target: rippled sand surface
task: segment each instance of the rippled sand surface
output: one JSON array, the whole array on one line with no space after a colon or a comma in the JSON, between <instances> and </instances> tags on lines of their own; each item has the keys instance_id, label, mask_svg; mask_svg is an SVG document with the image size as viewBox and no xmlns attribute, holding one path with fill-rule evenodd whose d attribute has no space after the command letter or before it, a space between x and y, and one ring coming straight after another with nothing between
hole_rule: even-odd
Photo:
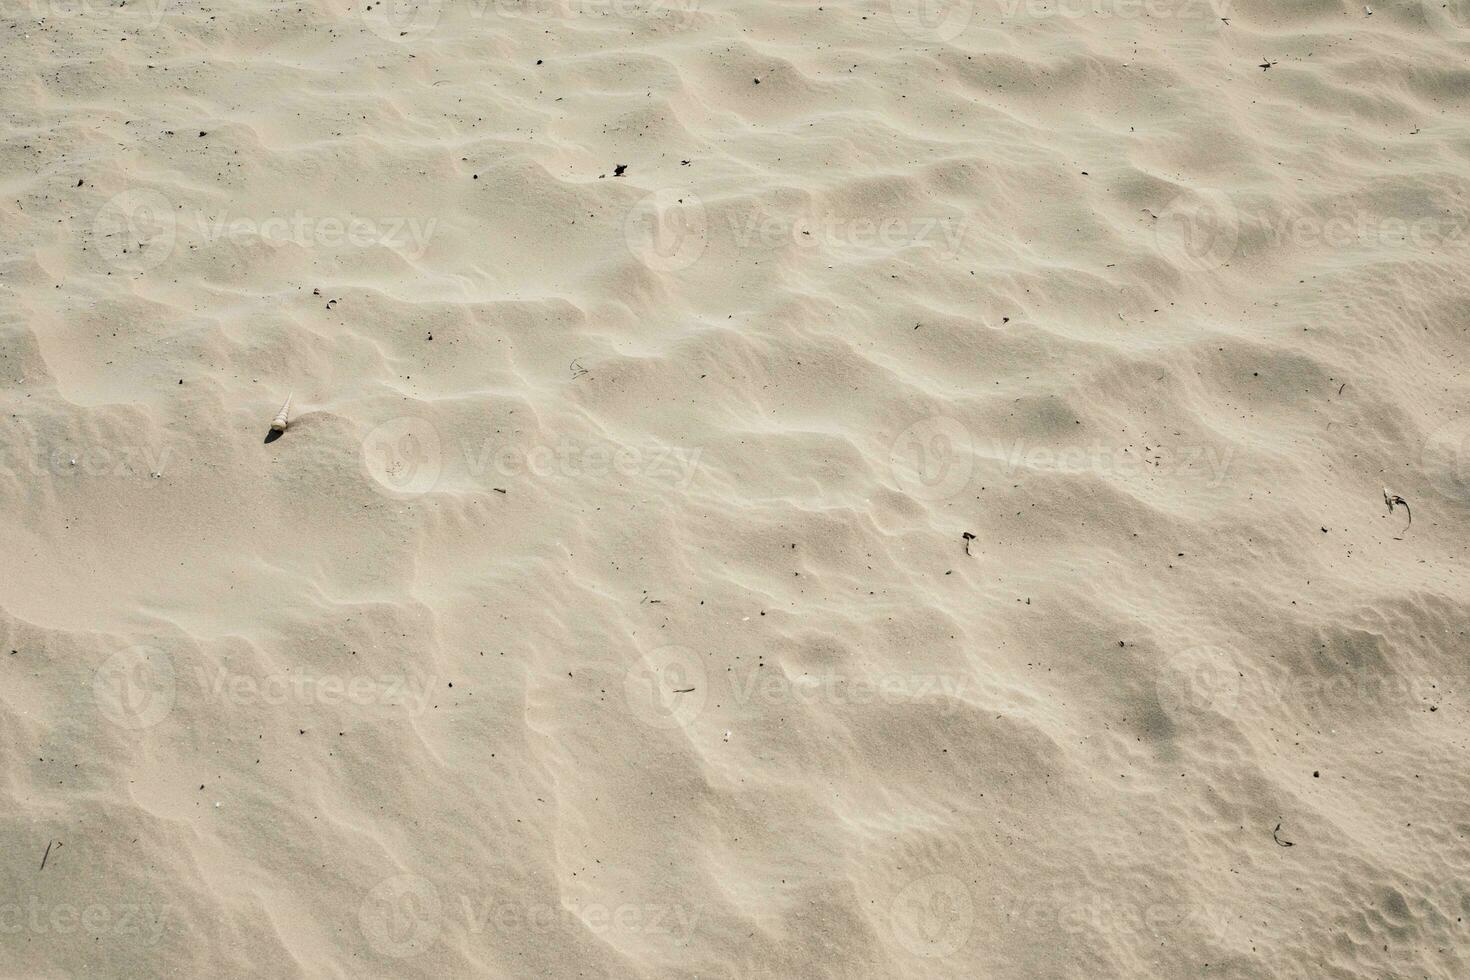
<instances>
[{"instance_id":1,"label":"rippled sand surface","mask_svg":"<svg viewBox=\"0 0 1470 980\"><path fill-rule=\"evenodd\" d=\"M0 237L0 970L5 977L1446 978L1470 977L1470 788L1466 774L1470 607L1470 5L1201 0L593 0L320 2L23 0L3 8ZM292 421L278 441L261 442L288 393Z\"/></svg>"}]
</instances>

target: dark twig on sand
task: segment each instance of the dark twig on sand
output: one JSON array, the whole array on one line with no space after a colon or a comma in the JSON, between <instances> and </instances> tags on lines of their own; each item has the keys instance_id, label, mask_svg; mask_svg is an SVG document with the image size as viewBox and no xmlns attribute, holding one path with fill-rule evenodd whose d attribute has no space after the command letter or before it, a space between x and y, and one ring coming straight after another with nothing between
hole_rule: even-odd
<instances>
[{"instance_id":1,"label":"dark twig on sand","mask_svg":"<svg viewBox=\"0 0 1470 980\"><path fill-rule=\"evenodd\" d=\"M1403 533L1406 533L1412 523L1412 514L1408 502L1400 496L1391 492L1386 486L1383 491L1384 498L1388 508L1389 514L1393 513L1396 505L1401 505L1405 509L1408 519ZM1398 540L1402 540L1401 536Z\"/></svg>"},{"instance_id":2,"label":"dark twig on sand","mask_svg":"<svg viewBox=\"0 0 1470 980\"><path fill-rule=\"evenodd\" d=\"M1282 840L1278 835L1281 828L1281 823L1279 822L1273 830L1273 839L1279 846L1286 847L1290 847L1294 846L1294 842L1286 841Z\"/></svg>"}]
</instances>

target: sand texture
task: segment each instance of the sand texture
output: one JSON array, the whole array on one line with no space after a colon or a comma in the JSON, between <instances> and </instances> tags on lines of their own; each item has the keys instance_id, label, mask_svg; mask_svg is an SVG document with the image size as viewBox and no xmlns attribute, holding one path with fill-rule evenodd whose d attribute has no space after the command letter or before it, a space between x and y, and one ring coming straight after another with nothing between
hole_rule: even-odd
<instances>
[{"instance_id":1,"label":"sand texture","mask_svg":"<svg viewBox=\"0 0 1470 980\"><path fill-rule=\"evenodd\" d=\"M793 978L1463 980L1470 975L1470 374L1470 3L1299 0L388 0L384 1L14 0L0 32L0 978ZM290 427L262 442L288 394Z\"/></svg>"}]
</instances>

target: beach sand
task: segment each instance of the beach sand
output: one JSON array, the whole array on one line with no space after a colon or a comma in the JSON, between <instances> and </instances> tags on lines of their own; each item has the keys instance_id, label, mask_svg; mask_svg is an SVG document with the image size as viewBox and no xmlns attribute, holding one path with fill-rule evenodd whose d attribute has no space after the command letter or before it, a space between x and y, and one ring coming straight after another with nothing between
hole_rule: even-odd
<instances>
[{"instance_id":1,"label":"beach sand","mask_svg":"<svg viewBox=\"0 0 1470 980\"><path fill-rule=\"evenodd\" d=\"M7 977L1102 978L1463 978L1470 974L1470 786L1466 780L1469 516L1470 6L1442 3L958 0L512 0L181 4L170 0L22 0L5 8L0 239L0 975ZM290 427L262 442L288 394Z\"/></svg>"}]
</instances>

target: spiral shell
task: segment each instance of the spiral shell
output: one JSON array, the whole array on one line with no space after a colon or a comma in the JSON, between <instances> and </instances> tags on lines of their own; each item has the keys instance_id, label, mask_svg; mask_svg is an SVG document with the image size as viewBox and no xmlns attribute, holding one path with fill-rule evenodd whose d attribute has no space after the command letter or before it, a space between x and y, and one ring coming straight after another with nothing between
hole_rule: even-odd
<instances>
[{"instance_id":1,"label":"spiral shell","mask_svg":"<svg viewBox=\"0 0 1470 980\"><path fill-rule=\"evenodd\" d=\"M289 412L291 401L291 395L288 396L285 402L271 424L271 431L282 432L287 428L289 418Z\"/></svg>"}]
</instances>

